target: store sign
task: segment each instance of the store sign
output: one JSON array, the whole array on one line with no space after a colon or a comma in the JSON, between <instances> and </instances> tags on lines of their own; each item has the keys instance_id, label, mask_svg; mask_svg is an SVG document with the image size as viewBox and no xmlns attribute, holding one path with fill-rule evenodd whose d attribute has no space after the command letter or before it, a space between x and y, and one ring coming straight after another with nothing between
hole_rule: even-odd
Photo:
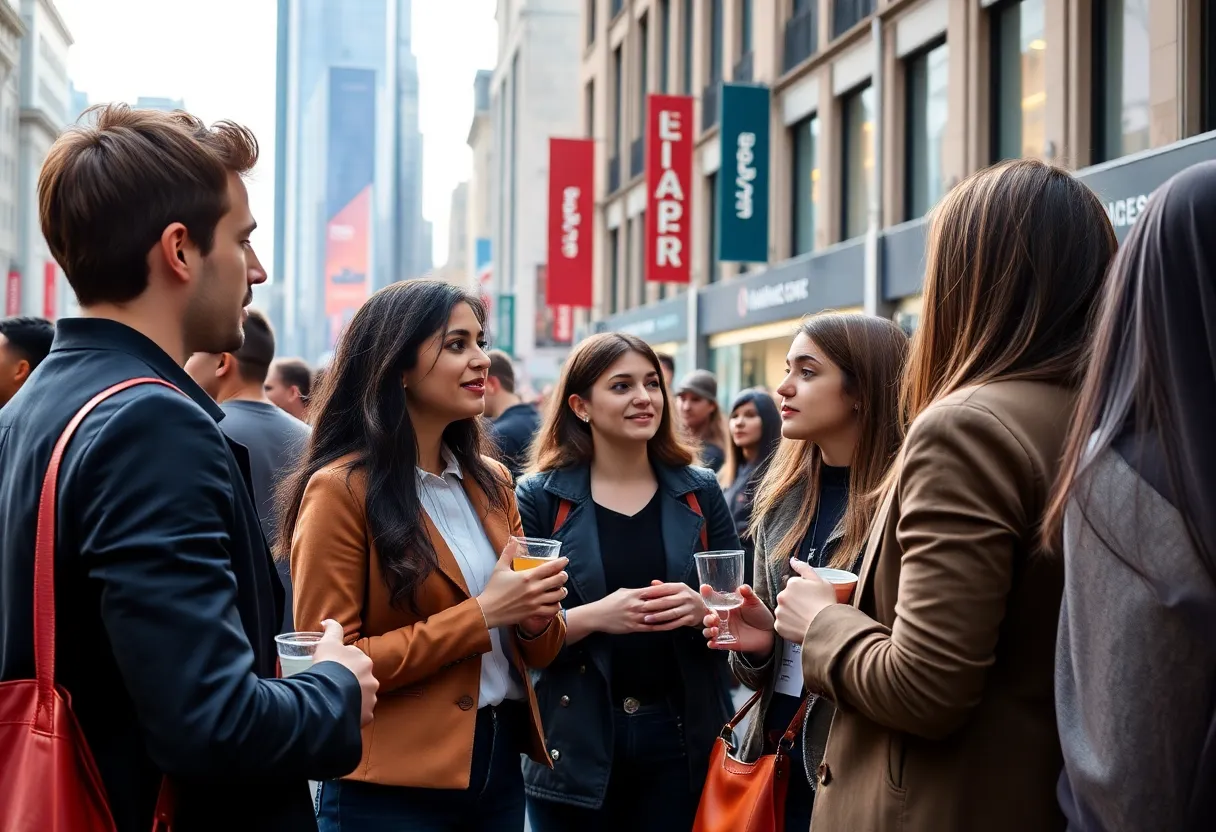
<instances>
[{"instance_id":1,"label":"store sign","mask_svg":"<svg viewBox=\"0 0 1216 832\"><path fill-rule=\"evenodd\" d=\"M556 343L567 345L573 343L574 330L573 317L573 308L568 305L559 305L554 310L553 336Z\"/></svg>"},{"instance_id":2,"label":"store sign","mask_svg":"<svg viewBox=\"0 0 1216 832\"><path fill-rule=\"evenodd\" d=\"M508 294L498 295L496 307L496 323L494 336L494 347L513 356L514 348L514 296Z\"/></svg>"},{"instance_id":3,"label":"store sign","mask_svg":"<svg viewBox=\"0 0 1216 832\"><path fill-rule=\"evenodd\" d=\"M753 288L739 287L737 312L741 318L745 318L751 313L774 309L809 299L809 277L802 277L768 286Z\"/></svg>"},{"instance_id":4,"label":"store sign","mask_svg":"<svg viewBox=\"0 0 1216 832\"><path fill-rule=\"evenodd\" d=\"M44 261L44 290L43 317L52 321L56 319L58 288L58 268L56 263L52 261Z\"/></svg>"},{"instance_id":5,"label":"store sign","mask_svg":"<svg viewBox=\"0 0 1216 832\"><path fill-rule=\"evenodd\" d=\"M645 280L653 282L689 283L691 279L691 186L694 134L693 115L693 98L686 96L673 96L652 94L648 96L646 145L646 182L647 186L645 248Z\"/></svg>"},{"instance_id":6,"label":"store sign","mask_svg":"<svg viewBox=\"0 0 1216 832\"><path fill-rule=\"evenodd\" d=\"M718 202L718 258L724 262L766 262L768 258L768 232L770 117L770 90L765 87L730 83L722 85L721 147L722 157L718 181L724 190Z\"/></svg>"},{"instance_id":7,"label":"store sign","mask_svg":"<svg viewBox=\"0 0 1216 832\"><path fill-rule=\"evenodd\" d=\"M595 322L595 332L621 332L637 336L650 343L683 342L687 340L688 331L688 297L680 296Z\"/></svg>"},{"instance_id":8,"label":"store sign","mask_svg":"<svg viewBox=\"0 0 1216 832\"><path fill-rule=\"evenodd\" d=\"M1182 141L1161 150L1152 151L1079 171L1075 175L1098 195L1105 207L1117 237L1121 243L1144 211L1152 193L1174 175L1197 163L1216 159L1216 134L1209 133L1204 136Z\"/></svg>"},{"instance_id":9,"label":"store sign","mask_svg":"<svg viewBox=\"0 0 1216 832\"><path fill-rule=\"evenodd\" d=\"M20 314L21 302L21 275L19 271L15 269L10 269L7 274L6 290L5 295L5 316L15 316Z\"/></svg>"},{"instance_id":10,"label":"store sign","mask_svg":"<svg viewBox=\"0 0 1216 832\"><path fill-rule=\"evenodd\" d=\"M593 296L594 139L549 139L548 262L549 271L546 304L550 306L564 305L591 308Z\"/></svg>"}]
</instances>

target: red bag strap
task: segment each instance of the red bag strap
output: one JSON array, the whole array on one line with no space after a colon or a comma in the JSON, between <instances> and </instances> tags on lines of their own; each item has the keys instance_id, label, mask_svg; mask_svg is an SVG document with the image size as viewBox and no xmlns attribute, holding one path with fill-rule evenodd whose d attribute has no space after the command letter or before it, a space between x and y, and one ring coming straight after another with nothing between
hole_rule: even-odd
<instances>
[{"instance_id":1,"label":"red bag strap","mask_svg":"<svg viewBox=\"0 0 1216 832\"><path fill-rule=\"evenodd\" d=\"M568 500L562 499L559 503L553 530L554 535L563 526L569 514L573 504ZM689 492L685 498L688 505L698 516L704 518L699 502L694 493ZM700 539L702 551L708 551L708 537L706 524L702 523L700 531Z\"/></svg>"},{"instance_id":2,"label":"red bag strap","mask_svg":"<svg viewBox=\"0 0 1216 832\"><path fill-rule=\"evenodd\" d=\"M53 723L55 664L55 609L54 556L55 552L58 474L64 453L74 434L88 414L107 399L134 386L145 384L158 384L182 393L180 389L165 380L151 377L139 377L118 383L98 393L79 409L64 429L55 445L44 478L40 494L36 531L34 571L34 632L37 699L35 724L39 729L49 732ZM156 806L153 830L168 829L172 821L174 797L172 788L167 778L163 778Z\"/></svg>"}]
</instances>

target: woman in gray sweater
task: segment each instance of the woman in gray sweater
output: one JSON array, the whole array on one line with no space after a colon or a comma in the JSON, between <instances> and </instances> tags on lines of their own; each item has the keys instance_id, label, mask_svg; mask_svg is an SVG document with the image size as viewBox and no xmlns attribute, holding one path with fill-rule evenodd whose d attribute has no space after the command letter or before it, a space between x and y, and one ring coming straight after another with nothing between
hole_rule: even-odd
<instances>
[{"instance_id":1,"label":"woman in gray sweater","mask_svg":"<svg viewBox=\"0 0 1216 832\"><path fill-rule=\"evenodd\" d=\"M1178 174L1154 194L1113 263L1107 300L1053 507L1044 526L1046 540L1057 545L1062 533L1066 573L1056 664L1056 707L1064 760L1058 795L1071 831L1216 830L1216 513L1211 510L1216 493L1216 234L1216 162L1206 162Z\"/></svg>"}]
</instances>

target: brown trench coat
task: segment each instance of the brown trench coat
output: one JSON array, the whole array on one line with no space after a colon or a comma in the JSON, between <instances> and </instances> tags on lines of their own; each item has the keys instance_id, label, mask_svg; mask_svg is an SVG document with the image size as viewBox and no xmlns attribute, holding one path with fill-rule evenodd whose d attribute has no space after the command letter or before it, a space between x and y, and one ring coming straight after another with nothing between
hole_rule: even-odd
<instances>
[{"instance_id":1,"label":"brown trench coat","mask_svg":"<svg viewBox=\"0 0 1216 832\"><path fill-rule=\"evenodd\" d=\"M864 556L853 606L836 605L816 616L803 643L803 670L807 685L838 704L820 770L811 832L1048 832L1065 829L1054 791L1062 766L1053 699L1054 652L1063 585L1063 562L1037 546L1038 528L1056 472L1075 397L1072 391L1043 382L1001 381L957 391L928 408L914 421L897 464L897 477L878 511Z\"/></svg>"}]
</instances>

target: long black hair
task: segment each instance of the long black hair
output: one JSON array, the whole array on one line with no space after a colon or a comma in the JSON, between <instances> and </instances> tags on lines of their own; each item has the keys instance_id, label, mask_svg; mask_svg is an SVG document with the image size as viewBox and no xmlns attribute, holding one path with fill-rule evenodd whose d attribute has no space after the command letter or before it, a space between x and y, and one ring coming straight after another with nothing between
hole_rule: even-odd
<instances>
[{"instance_id":1,"label":"long black hair","mask_svg":"<svg viewBox=\"0 0 1216 832\"><path fill-rule=\"evenodd\" d=\"M758 482L766 470L781 440L781 418L775 402L770 394L760 389L746 389L738 394L729 409L727 418L729 422L737 409L747 404L753 404L761 421L761 432L755 462L748 473L749 482ZM736 445L732 436L728 434L727 460L724 466L724 472L729 472L729 481L722 484L729 487L747 465L742 448Z\"/></svg>"},{"instance_id":2,"label":"long black hair","mask_svg":"<svg viewBox=\"0 0 1216 832\"><path fill-rule=\"evenodd\" d=\"M346 473L361 471L366 475L365 508L370 537L379 555L380 567L395 606L414 605L415 591L437 567L437 554L427 535L416 477L418 454L414 429L407 411L403 375L417 365L420 348L437 334L445 333L451 312L460 302L468 305L484 327L487 312L479 299L457 287L436 280L412 280L393 284L374 293L358 310L340 338L322 390L312 404L310 418L313 428L303 458L278 489L280 525L276 548L280 559L289 555L300 505L309 480L319 470L348 455L356 454ZM462 469L487 495L492 510L505 511L507 485L481 457L487 446L480 418L453 421L443 432L442 440Z\"/></svg>"},{"instance_id":3,"label":"long black hair","mask_svg":"<svg viewBox=\"0 0 1216 832\"><path fill-rule=\"evenodd\" d=\"M1058 547L1070 502L1076 506L1086 520L1094 465L1109 448L1118 451L1148 484L1168 499L1180 513L1192 546L1209 575L1216 580L1216 517L1210 508L1216 482L1211 460L1216 459L1216 309L1216 237L1216 162L1203 162L1178 174L1155 191L1118 253L1109 278L1106 301L1091 352L1091 363L1071 430L1056 491L1042 529L1045 546ZM1145 573L1133 560L1156 551L1152 540L1117 546L1105 540L1113 552L1125 552L1130 568Z\"/></svg>"}]
</instances>

